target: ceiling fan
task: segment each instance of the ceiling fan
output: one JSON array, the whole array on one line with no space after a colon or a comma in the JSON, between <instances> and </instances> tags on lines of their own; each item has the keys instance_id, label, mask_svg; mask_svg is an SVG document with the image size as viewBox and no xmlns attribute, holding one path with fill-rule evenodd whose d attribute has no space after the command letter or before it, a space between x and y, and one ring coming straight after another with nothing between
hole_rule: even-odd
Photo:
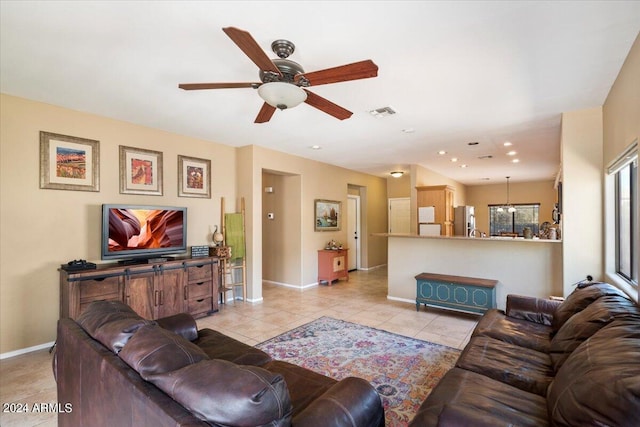
<instances>
[{"instance_id":1,"label":"ceiling fan","mask_svg":"<svg viewBox=\"0 0 640 427\"><path fill-rule=\"evenodd\" d=\"M294 44L287 40L277 40L272 43L271 48L280 59L270 59L260 47L250 33L234 27L228 27L222 29L231 39L259 68L260 82L226 83L187 83L179 84L179 88L186 90L221 89L228 88L250 88L257 89L261 98L265 101L255 120L255 123L264 123L269 121L277 108L282 110L288 108L292 108L304 102L340 120L348 119L353 113L338 105L306 89L307 87L360 79L377 77L378 66L370 60L366 60L354 63L312 72L305 72L300 64L287 59L295 50Z\"/></svg>"}]
</instances>

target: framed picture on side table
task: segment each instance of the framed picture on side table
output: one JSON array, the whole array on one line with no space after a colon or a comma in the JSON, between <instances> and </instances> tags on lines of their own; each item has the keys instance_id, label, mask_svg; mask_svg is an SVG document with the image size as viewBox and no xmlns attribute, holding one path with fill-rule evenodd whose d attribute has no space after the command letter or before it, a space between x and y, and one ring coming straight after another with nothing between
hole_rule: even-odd
<instances>
[{"instance_id":1,"label":"framed picture on side table","mask_svg":"<svg viewBox=\"0 0 640 427\"><path fill-rule=\"evenodd\" d=\"M186 197L211 198L211 161L207 159L202 159L178 155L178 197Z\"/></svg>"},{"instance_id":2,"label":"framed picture on side table","mask_svg":"<svg viewBox=\"0 0 640 427\"><path fill-rule=\"evenodd\" d=\"M120 193L127 194L163 195L163 184L162 180L163 168L162 152L124 146L119 146L119 167Z\"/></svg>"},{"instance_id":3,"label":"framed picture on side table","mask_svg":"<svg viewBox=\"0 0 640 427\"><path fill-rule=\"evenodd\" d=\"M339 201L326 200L316 199L314 202L315 224L315 231L339 231L341 226L341 202Z\"/></svg>"},{"instance_id":4,"label":"framed picture on side table","mask_svg":"<svg viewBox=\"0 0 640 427\"><path fill-rule=\"evenodd\" d=\"M40 189L50 189L84 191L99 191L99 141L47 132L40 131Z\"/></svg>"}]
</instances>

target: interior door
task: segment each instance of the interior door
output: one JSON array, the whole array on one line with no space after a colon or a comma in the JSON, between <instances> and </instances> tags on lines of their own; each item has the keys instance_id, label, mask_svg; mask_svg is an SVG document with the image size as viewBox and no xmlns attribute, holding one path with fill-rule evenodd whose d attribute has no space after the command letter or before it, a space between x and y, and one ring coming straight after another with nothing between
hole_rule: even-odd
<instances>
[{"instance_id":1,"label":"interior door","mask_svg":"<svg viewBox=\"0 0 640 427\"><path fill-rule=\"evenodd\" d=\"M388 198L389 210L389 215L388 232L396 234L406 234L410 233L410 213L411 215L410 206L410 198Z\"/></svg>"},{"instance_id":2,"label":"interior door","mask_svg":"<svg viewBox=\"0 0 640 427\"><path fill-rule=\"evenodd\" d=\"M347 247L349 248L348 255L348 270L350 271L355 270L360 268L360 254L361 250L360 229L360 197L355 195L348 195L347 204Z\"/></svg>"}]
</instances>

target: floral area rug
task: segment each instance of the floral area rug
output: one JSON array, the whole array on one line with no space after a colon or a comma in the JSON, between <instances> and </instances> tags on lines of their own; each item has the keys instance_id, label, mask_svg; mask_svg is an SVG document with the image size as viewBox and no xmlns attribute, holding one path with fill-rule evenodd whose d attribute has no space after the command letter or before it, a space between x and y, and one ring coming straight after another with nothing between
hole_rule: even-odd
<instances>
[{"instance_id":1,"label":"floral area rug","mask_svg":"<svg viewBox=\"0 0 640 427\"><path fill-rule=\"evenodd\" d=\"M255 346L268 353L271 357L298 365L338 380L351 376L361 377L369 381L381 396L385 412L387 427L406 426L415 415L420 405L445 373L453 367L459 356L460 350L328 317L323 317L312 322L294 329Z\"/></svg>"}]
</instances>

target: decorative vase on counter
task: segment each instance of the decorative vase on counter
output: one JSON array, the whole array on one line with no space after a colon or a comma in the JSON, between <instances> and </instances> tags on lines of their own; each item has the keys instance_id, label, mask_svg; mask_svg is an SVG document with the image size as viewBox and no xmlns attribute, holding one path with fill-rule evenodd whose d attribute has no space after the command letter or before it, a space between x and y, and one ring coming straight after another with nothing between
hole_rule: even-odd
<instances>
[{"instance_id":1,"label":"decorative vase on counter","mask_svg":"<svg viewBox=\"0 0 640 427\"><path fill-rule=\"evenodd\" d=\"M533 238L532 231L530 227L524 227L523 230L523 234L525 239L531 239Z\"/></svg>"}]
</instances>

